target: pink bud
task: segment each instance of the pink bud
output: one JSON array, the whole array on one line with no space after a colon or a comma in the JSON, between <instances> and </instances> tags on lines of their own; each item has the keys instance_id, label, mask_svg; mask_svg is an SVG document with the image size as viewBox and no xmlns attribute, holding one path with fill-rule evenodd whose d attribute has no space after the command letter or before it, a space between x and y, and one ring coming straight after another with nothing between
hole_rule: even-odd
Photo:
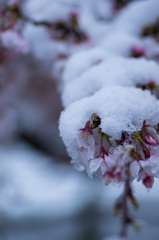
<instances>
[{"instance_id":1,"label":"pink bud","mask_svg":"<svg viewBox=\"0 0 159 240\"><path fill-rule=\"evenodd\" d=\"M131 56L137 58L145 55L145 49L143 47L137 46L133 46L131 50Z\"/></svg>"},{"instance_id":2,"label":"pink bud","mask_svg":"<svg viewBox=\"0 0 159 240\"><path fill-rule=\"evenodd\" d=\"M143 177L143 181L142 179L144 185L148 188L151 188L153 185L154 181L154 177L147 174L146 175L144 179Z\"/></svg>"},{"instance_id":3,"label":"pink bud","mask_svg":"<svg viewBox=\"0 0 159 240\"><path fill-rule=\"evenodd\" d=\"M151 188L152 187L154 182L154 178L151 172L150 173L150 168L148 167L144 167L146 168L142 168L140 174L139 174L141 179L142 179L143 184L148 188Z\"/></svg>"},{"instance_id":4,"label":"pink bud","mask_svg":"<svg viewBox=\"0 0 159 240\"><path fill-rule=\"evenodd\" d=\"M143 137L145 142L148 144L155 146L157 145L157 143L155 139L156 138L153 138L150 134L143 132L142 131L142 135Z\"/></svg>"},{"instance_id":5,"label":"pink bud","mask_svg":"<svg viewBox=\"0 0 159 240\"><path fill-rule=\"evenodd\" d=\"M77 18L78 16L78 12L75 10L71 10L69 13L70 17L72 17Z\"/></svg>"}]
</instances>

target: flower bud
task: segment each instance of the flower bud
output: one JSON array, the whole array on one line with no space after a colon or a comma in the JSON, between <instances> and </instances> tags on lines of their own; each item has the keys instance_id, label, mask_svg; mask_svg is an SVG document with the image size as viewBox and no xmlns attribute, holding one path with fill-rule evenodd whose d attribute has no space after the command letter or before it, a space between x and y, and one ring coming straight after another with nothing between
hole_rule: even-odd
<instances>
[{"instance_id":1,"label":"flower bud","mask_svg":"<svg viewBox=\"0 0 159 240\"><path fill-rule=\"evenodd\" d=\"M145 49L143 47L137 46L133 46L131 50L131 56L135 58L138 58L145 55Z\"/></svg>"},{"instance_id":2,"label":"flower bud","mask_svg":"<svg viewBox=\"0 0 159 240\"><path fill-rule=\"evenodd\" d=\"M146 132L142 131L142 136L145 142L148 144L155 146L157 145L156 139L149 134L150 133L144 133Z\"/></svg>"}]
</instances>

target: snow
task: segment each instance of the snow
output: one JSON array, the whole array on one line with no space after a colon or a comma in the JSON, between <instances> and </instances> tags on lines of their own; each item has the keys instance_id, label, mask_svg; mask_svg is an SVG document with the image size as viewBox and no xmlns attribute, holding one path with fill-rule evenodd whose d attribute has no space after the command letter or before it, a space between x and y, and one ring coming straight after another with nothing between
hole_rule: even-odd
<instances>
[{"instance_id":1,"label":"snow","mask_svg":"<svg viewBox=\"0 0 159 240\"><path fill-rule=\"evenodd\" d=\"M127 129L130 123L130 126L135 125L136 129L140 129L144 119L153 124L157 123L158 119L157 114L158 114L157 103L154 97L147 91L143 91L139 89L129 88L127 87L113 86L101 90L97 92L91 97L82 99L72 104L61 114L60 123L60 130L62 136L67 135L69 136L72 135L73 130L78 130L82 128L86 121L90 118L93 113L95 113L101 117L101 125L100 125L104 132L107 132L108 135L114 136L114 138L119 139L122 131ZM63 135L62 130L66 129L64 130L67 132Z\"/></svg>"},{"instance_id":2,"label":"snow","mask_svg":"<svg viewBox=\"0 0 159 240\"><path fill-rule=\"evenodd\" d=\"M112 32L104 37L102 39L99 43L99 46L106 50L107 51L114 54L123 56L128 57L130 56L130 50L133 44L134 45L139 45L140 47L142 41L136 36L132 34L121 29L117 29L117 30Z\"/></svg>"},{"instance_id":3,"label":"snow","mask_svg":"<svg viewBox=\"0 0 159 240\"><path fill-rule=\"evenodd\" d=\"M107 59L111 57L113 55L108 53L101 48L96 47L98 48L93 48L86 50L81 51L76 53L69 57L65 65L64 72L63 70L62 77L62 82L64 86L68 84L68 83L72 81L76 78L82 75L82 73L83 73L90 68L90 67L98 64L98 61Z\"/></svg>"},{"instance_id":4,"label":"snow","mask_svg":"<svg viewBox=\"0 0 159 240\"><path fill-rule=\"evenodd\" d=\"M121 10L110 24L109 29L109 34L106 33L105 38L104 36L100 42L99 40L99 45L106 50L115 54L124 56L129 57L131 53L131 48L135 45L145 47L146 51L145 56L148 58L152 58L156 54L155 50L159 51L159 44L150 37L150 43L146 40L140 36L144 28L145 27L156 22L158 18L159 14L159 4L158 0L154 0L150 1L146 0L147 1L134 1L128 5L122 10Z\"/></svg>"},{"instance_id":5,"label":"snow","mask_svg":"<svg viewBox=\"0 0 159 240\"><path fill-rule=\"evenodd\" d=\"M0 34L0 39L2 43L2 45L8 49L11 49L18 52L23 53L28 53L30 47L29 46L28 42L17 32L13 30L7 30L1 33Z\"/></svg>"},{"instance_id":6,"label":"snow","mask_svg":"<svg viewBox=\"0 0 159 240\"><path fill-rule=\"evenodd\" d=\"M57 54L56 45L49 35L49 34L45 29L43 26L34 26L30 24L27 24L24 29L23 32L23 36L27 39L31 46L32 51L38 59L51 60L53 61L56 57Z\"/></svg>"},{"instance_id":7,"label":"snow","mask_svg":"<svg viewBox=\"0 0 159 240\"><path fill-rule=\"evenodd\" d=\"M68 15L70 8L66 3L65 5L62 1L42 0L28 0L23 6L23 11L25 14L26 15L32 17L34 20L39 21L52 21L52 22L56 20L67 20Z\"/></svg>"},{"instance_id":8,"label":"snow","mask_svg":"<svg viewBox=\"0 0 159 240\"><path fill-rule=\"evenodd\" d=\"M159 84L159 67L157 63L153 61L149 61L144 58L138 59L130 58L128 59L120 57L114 57L113 55L105 54L103 57L98 50L99 57L97 54L94 62L97 63L98 59L101 59L101 63L90 66L93 61L92 53L95 53L96 49L93 51L89 51L85 52L85 58L84 53L80 54L77 54L68 61L64 75L65 84L63 89L62 96L62 102L64 107L66 107L71 103L81 99L92 95L96 92L105 87L108 87L112 85L118 85L132 87L136 87L137 84L143 85L148 83L151 79L152 80ZM82 58L87 59L87 65L82 62ZM74 67L72 71L68 71L72 67L70 66ZM84 66L88 68L84 72ZM74 65L72 60L76 60ZM78 64L78 70L75 69ZM73 76L77 76L74 80ZM91 60L88 61L89 56ZM70 74L67 73L70 72Z\"/></svg>"},{"instance_id":9,"label":"snow","mask_svg":"<svg viewBox=\"0 0 159 240\"><path fill-rule=\"evenodd\" d=\"M141 30L147 25L154 23L158 19L159 13L159 4L158 0L154 0L148 1L150 0L147 0L143 1L135 1L131 3L125 8L121 11L119 13L115 19L114 18L113 27L114 27L113 31L117 30L116 29L131 33L132 34L136 35L140 35L141 34Z\"/></svg>"}]
</instances>

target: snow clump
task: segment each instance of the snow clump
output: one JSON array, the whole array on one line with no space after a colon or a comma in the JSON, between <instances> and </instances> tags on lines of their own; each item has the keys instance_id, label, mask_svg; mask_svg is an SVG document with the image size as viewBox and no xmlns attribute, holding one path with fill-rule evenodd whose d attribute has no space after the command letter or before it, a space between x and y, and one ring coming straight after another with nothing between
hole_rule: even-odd
<instances>
[{"instance_id":1,"label":"snow clump","mask_svg":"<svg viewBox=\"0 0 159 240\"><path fill-rule=\"evenodd\" d=\"M130 165L130 175L132 180L136 178L142 180L145 186L149 188L153 185L154 177L158 177L159 169L158 159L159 155L158 150L158 132L159 114L158 105L155 97L151 95L149 91L143 91L139 89L117 86L110 87L104 88L92 96L79 100L67 107L65 111L62 112L59 123L60 134L67 148L68 153L72 159L71 161L77 169L79 167L85 169L91 178L94 174L103 178L106 184L112 181L117 182L125 182L127 166Z\"/></svg>"}]
</instances>

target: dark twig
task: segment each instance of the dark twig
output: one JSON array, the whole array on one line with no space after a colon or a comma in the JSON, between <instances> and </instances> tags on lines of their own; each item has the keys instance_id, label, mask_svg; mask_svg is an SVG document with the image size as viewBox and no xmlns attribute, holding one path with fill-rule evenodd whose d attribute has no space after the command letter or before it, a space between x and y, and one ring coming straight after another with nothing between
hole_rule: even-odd
<instances>
[{"instance_id":1,"label":"dark twig","mask_svg":"<svg viewBox=\"0 0 159 240\"><path fill-rule=\"evenodd\" d=\"M10 11L18 17L16 18L22 19L23 21L32 23L34 25L38 25L36 26L40 25L43 25L49 27L53 27L53 24L49 22L45 21L36 21L29 17L23 14L20 10L18 5L16 4L12 6L7 5L6 8L9 12Z\"/></svg>"}]
</instances>

